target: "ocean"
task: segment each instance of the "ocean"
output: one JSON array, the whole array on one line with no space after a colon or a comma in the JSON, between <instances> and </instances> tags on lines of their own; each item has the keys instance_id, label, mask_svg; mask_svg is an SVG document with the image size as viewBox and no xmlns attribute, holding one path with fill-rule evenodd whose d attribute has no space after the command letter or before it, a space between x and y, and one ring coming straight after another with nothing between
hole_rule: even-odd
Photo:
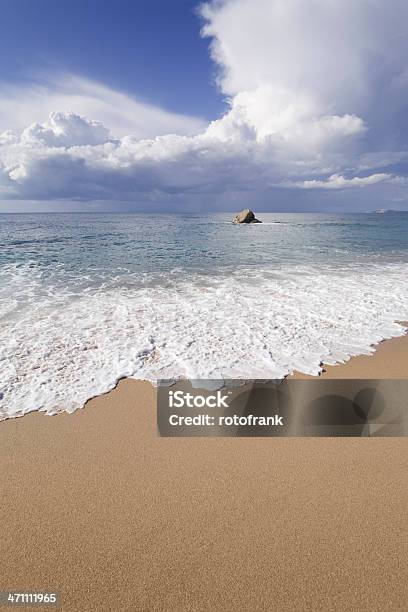
<instances>
[{"instance_id":1,"label":"ocean","mask_svg":"<svg viewBox=\"0 0 408 612\"><path fill-rule=\"evenodd\" d=\"M318 375L322 361L331 364L346 360L352 355L370 353L374 342L403 334L404 328L395 321L408 321L408 214L256 214L265 222L259 225L235 226L230 223L233 214L83 214L0 214L0 419L19 416L36 409L50 413L76 410L90 398L113 388L119 379L126 376L154 381L158 378L234 378L267 379L282 378L294 370Z\"/></svg>"}]
</instances>

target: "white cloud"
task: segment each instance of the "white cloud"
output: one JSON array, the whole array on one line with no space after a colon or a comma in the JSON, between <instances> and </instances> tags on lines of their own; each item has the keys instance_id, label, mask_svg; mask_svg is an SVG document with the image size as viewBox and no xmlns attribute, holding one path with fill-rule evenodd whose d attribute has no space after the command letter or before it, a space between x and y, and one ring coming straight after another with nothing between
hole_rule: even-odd
<instances>
[{"instance_id":1,"label":"white cloud","mask_svg":"<svg viewBox=\"0 0 408 612\"><path fill-rule=\"evenodd\" d=\"M349 179L339 174L334 174L325 180L307 180L296 184L295 186L308 189L343 189L359 187L365 187L388 181L394 180L397 178L392 175L384 173L377 173L364 177L360 177L356 176Z\"/></svg>"},{"instance_id":2,"label":"white cloud","mask_svg":"<svg viewBox=\"0 0 408 612\"><path fill-rule=\"evenodd\" d=\"M391 0L386 4L381 0L370 0L366 2L325 0L224 0L203 4L202 13L206 21L203 30L204 35L211 37L211 50L213 58L221 68L218 81L223 92L232 97L244 91L253 91L267 84L276 92L285 91L294 98L307 96L326 114L333 110L336 114L365 112L368 106L375 104L379 81L383 90L396 84L408 86L406 63L408 44L405 25L408 20L408 4L403 0Z\"/></svg>"},{"instance_id":3,"label":"white cloud","mask_svg":"<svg viewBox=\"0 0 408 612\"><path fill-rule=\"evenodd\" d=\"M311 148L319 149L332 145L334 141L338 147L341 139L360 134L365 132L366 128L362 119L354 115L347 114L342 116L322 114L311 98L307 96L294 97L289 91L281 89L277 90L268 85L263 85L252 91L239 92L231 101L231 109L224 117L211 123L207 131L209 135L224 141L232 139L248 139L263 142L269 139L281 142L298 150L302 150Z\"/></svg>"},{"instance_id":4,"label":"white cloud","mask_svg":"<svg viewBox=\"0 0 408 612\"><path fill-rule=\"evenodd\" d=\"M203 6L204 35L211 37L211 53L219 68L218 85L230 101L227 113L206 126L197 119L171 114L85 79L67 76L44 87L34 86L26 91L0 87L0 123L6 130L0 137L0 190L2 198L43 199L117 199L131 201L184 198L187 203L197 194L211 194L212 202L227 192L262 193L278 188L325 192L329 190L345 191L360 187L382 185L382 191L402 198L407 187L401 166L408 158L399 117L408 89L405 64L408 53L408 37L399 35L408 15L408 3L392 0L386 7L382 0L360 3L350 0L339 3L326 0L219 0ZM60 110L45 117L44 112Z\"/></svg>"},{"instance_id":5,"label":"white cloud","mask_svg":"<svg viewBox=\"0 0 408 612\"><path fill-rule=\"evenodd\" d=\"M188 134L195 134L205 128L205 122L199 118L173 113L91 80L71 74L62 74L57 77L49 75L41 80L41 84L10 85L6 83L0 84L0 132L8 130L20 131L30 124L44 122L51 112L58 111L89 117L108 126L114 137L122 137L128 134L132 134L139 138L148 138L169 133Z\"/></svg>"},{"instance_id":6,"label":"white cloud","mask_svg":"<svg viewBox=\"0 0 408 612\"><path fill-rule=\"evenodd\" d=\"M266 138L259 140L234 129L230 138L223 134L223 119L218 125L221 135L214 131L213 123L203 134L192 137L176 135L160 136L154 139L140 139L130 136L119 139L109 139L107 130L101 124L89 121L75 114L53 114L45 124L35 124L24 130L19 137L12 139L7 134L0 152L3 169L3 192L8 197L36 198L121 199L143 198L150 194L205 193L219 194L229 190L255 191L273 186L300 188L317 188L334 189L355 187L387 181L392 176L387 174L374 174L366 178L355 177L348 180L339 174L332 174L329 179L282 180L282 176L298 176L314 174L323 170L322 161L316 150L302 151L301 162L293 153L293 143ZM324 158L324 169L338 163L338 157L327 152ZM336 135L336 127L329 126L330 138L342 138L348 135L347 128ZM328 134L323 131L324 139L319 135L317 147L321 146ZM312 129L322 129L320 125ZM313 141L309 138L308 147Z\"/></svg>"},{"instance_id":7,"label":"white cloud","mask_svg":"<svg viewBox=\"0 0 408 612\"><path fill-rule=\"evenodd\" d=\"M252 182L251 173L259 173L260 164L251 160L251 144L244 142L237 144L232 141L224 143L210 137L206 133L193 137L175 135L159 136L154 139L140 139L130 136L119 139L109 139L105 128L76 115L59 113L50 116L49 120L43 124L34 124L12 139L8 133L4 138L4 143L0 148L0 160L3 170L3 192L9 197L36 198L128 199L154 192L175 193L192 190L201 191L222 191L230 186L240 187L245 185L245 180Z\"/></svg>"},{"instance_id":8,"label":"white cloud","mask_svg":"<svg viewBox=\"0 0 408 612\"><path fill-rule=\"evenodd\" d=\"M95 145L102 144L109 141L109 131L101 122L92 120L71 113L55 112L50 114L48 119L44 124L35 123L24 129L21 135L21 143L27 145L42 145L50 147L68 147L86 145Z\"/></svg>"}]
</instances>

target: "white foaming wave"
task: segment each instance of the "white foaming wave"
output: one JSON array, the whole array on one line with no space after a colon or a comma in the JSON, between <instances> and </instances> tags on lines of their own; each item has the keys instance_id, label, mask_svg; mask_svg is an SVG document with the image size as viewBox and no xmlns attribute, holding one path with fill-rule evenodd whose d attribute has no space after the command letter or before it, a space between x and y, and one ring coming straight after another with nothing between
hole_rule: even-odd
<instances>
[{"instance_id":1,"label":"white foaming wave","mask_svg":"<svg viewBox=\"0 0 408 612\"><path fill-rule=\"evenodd\" d=\"M404 334L404 328L394 321L408 319L408 264L341 271L294 267L290 272L239 270L227 277L194 277L183 281L176 278L161 286L94 288L77 295L67 289L44 287L39 273L30 266L7 271L13 278L13 296L0 311L3 316L0 334L0 419L20 416L36 409L52 414L65 410L71 412L83 406L88 398L110 391L123 376L151 380L183 377L197 379L269 379L282 378L294 370L317 375L321 370L321 362L334 363L347 360L352 355L372 352L372 345L383 339ZM0 295L1 304L10 293L8 289Z\"/></svg>"}]
</instances>

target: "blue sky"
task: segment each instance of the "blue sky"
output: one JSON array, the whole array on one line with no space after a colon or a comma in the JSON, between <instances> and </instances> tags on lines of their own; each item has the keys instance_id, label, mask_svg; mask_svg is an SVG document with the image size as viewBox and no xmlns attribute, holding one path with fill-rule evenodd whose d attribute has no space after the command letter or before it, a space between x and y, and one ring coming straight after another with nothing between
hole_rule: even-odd
<instances>
[{"instance_id":1,"label":"blue sky","mask_svg":"<svg viewBox=\"0 0 408 612\"><path fill-rule=\"evenodd\" d=\"M209 0L203 3L185 0L0 0L2 31L0 39L0 211L43 210L114 210L167 211L234 210L248 206L260 211L358 211L382 208L408 209L408 132L406 119L408 108L408 5L405 0L373 0L369 2L312 0Z\"/></svg>"},{"instance_id":2,"label":"blue sky","mask_svg":"<svg viewBox=\"0 0 408 612\"><path fill-rule=\"evenodd\" d=\"M201 21L197 15L197 2L190 0L117 0L113 1L89 0L1 0L0 79L10 82L20 82L39 78L44 71L62 71L82 75L112 87L146 99L175 112L197 115L210 119L220 114L225 108L222 96L214 85L215 67L208 54L208 41L200 37Z\"/></svg>"}]
</instances>

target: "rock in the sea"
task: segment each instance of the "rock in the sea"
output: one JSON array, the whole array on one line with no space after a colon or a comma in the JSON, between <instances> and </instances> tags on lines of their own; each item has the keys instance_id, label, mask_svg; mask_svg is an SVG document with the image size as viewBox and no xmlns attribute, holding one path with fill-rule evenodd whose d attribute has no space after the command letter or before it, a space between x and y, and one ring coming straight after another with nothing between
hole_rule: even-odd
<instances>
[{"instance_id":1,"label":"rock in the sea","mask_svg":"<svg viewBox=\"0 0 408 612\"><path fill-rule=\"evenodd\" d=\"M252 210L248 209L243 209L245 210L240 211L235 217L233 221L234 224L242 224L257 223L261 223L261 221L255 218L254 212Z\"/></svg>"}]
</instances>

